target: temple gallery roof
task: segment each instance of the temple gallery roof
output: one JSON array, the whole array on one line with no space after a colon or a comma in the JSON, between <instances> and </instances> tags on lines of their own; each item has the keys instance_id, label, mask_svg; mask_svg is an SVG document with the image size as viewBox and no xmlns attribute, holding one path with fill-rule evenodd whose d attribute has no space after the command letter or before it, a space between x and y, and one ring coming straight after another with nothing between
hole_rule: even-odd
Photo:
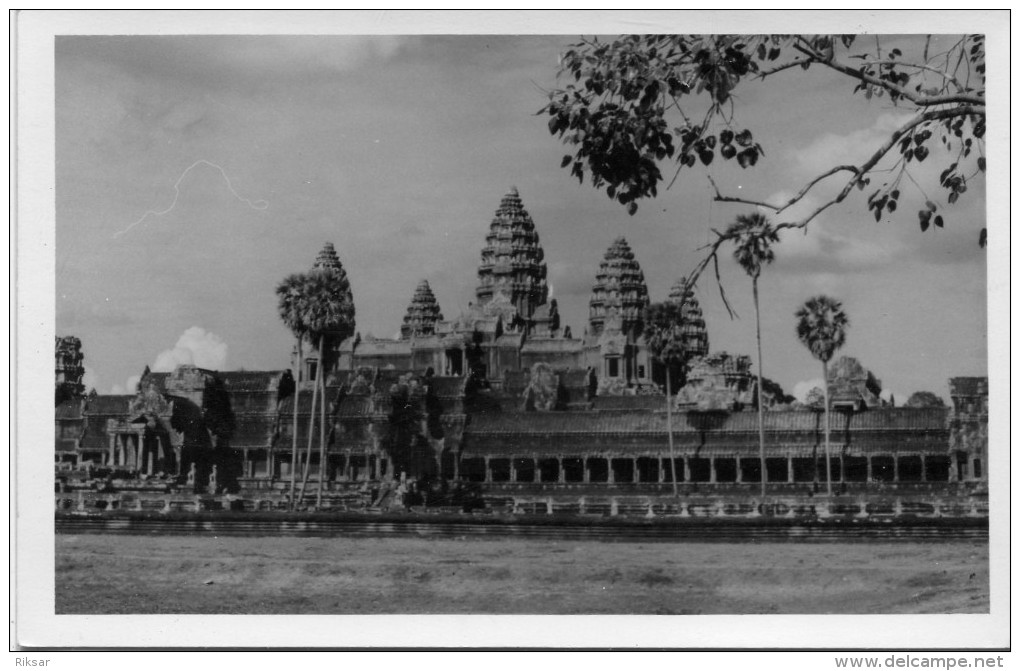
<instances>
[{"instance_id":1,"label":"temple gallery roof","mask_svg":"<svg viewBox=\"0 0 1020 671\"><path fill-rule=\"evenodd\" d=\"M988 394L988 377L955 377L950 379L950 385L951 395L956 396L969 396L984 395Z\"/></svg>"},{"instance_id":2,"label":"temple gallery roof","mask_svg":"<svg viewBox=\"0 0 1020 671\"><path fill-rule=\"evenodd\" d=\"M224 387L228 392L235 393L267 392L277 390L281 381L288 371L279 370L275 371L239 371L219 372L215 375L222 381Z\"/></svg>"},{"instance_id":3,"label":"temple gallery roof","mask_svg":"<svg viewBox=\"0 0 1020 671\"><path fill-rule=\"evenodd\" d=\"M626 410L620 411L492 413L473 415L465 430L465 435L533 434L593 434L666 433L666 412ZM944 408L895 408L849 414L831 413L831 431L905 430L912 431L948 431L946 421L948 410ZM757 414L752 412L674 412L674 433L721 432L757 432ZM765 412L765 431L815 432L823 430L824 414L810 411Z\"/></svg>"}]
</instances>

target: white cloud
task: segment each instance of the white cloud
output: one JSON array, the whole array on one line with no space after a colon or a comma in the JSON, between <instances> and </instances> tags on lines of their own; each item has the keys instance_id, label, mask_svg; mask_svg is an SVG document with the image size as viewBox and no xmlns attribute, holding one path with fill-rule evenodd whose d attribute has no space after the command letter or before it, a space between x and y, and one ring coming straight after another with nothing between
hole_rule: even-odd
<instances>
[{"instance_id":1,"label":"white cloud","mask_svg":"<svg viewBox=\"0 0 1020 671\"><path fill-rule=\"evenodd\" d=\"M908 400L909 396L889 389L883 389L879 397L886 401L894 400L897 406L900 406Z\"/></svg>"},{"instance_id":2,"label":"white cloud","mask_svg":"<svg viewBox=\"0 0 1020 671\"><path fill-rule=\"evenodd\" d=\"M800 402L805 402L808 394L813 388L822 388L823 384L822 377L808 380L797 382L790 393Z\"/></svg>"},{"instance_id":3,"label":"white cloud","mask_svg":"<svg viewBox=\"0 0 1020 671\"><path fill-rule=\"evenodd\" d=\"M124 385L114 384L111 390L111 394L117 395L134 394L137 392L137 388L141 378L141 376L136 374L128 377Z\"/></svg>"},{"instance_id":4,"label":"white cloud","mask_svg":"<svg viewBox=\"0 0 1020 671\"><path fill-rule=\"evenodd\" d=\"M214 370L220 370L226 367L228 348L227 343L217 335L198 326L193 326L182 334L173 348L163 351L157 357L151 369L155 372L170 372L179 365L186 364Z\"/></svg>"},{"instance_id":5,"label":"white cloud","mask_svg":"<svg viewBox=\"0 0 1020 671\"><path fill-rule=\"evenodd\" d=\"M804 177L812 177L822 173L836 165L850 163L858 165L867 160L892 133L910 120L914 116L906 113L885 113L878 117L871 126L843 134L829 133L822 135L806 146L791 149L790 161ZM835 183L844 184L850 173L841 173L830 178ZM893 152L891 156L898 156L898 152Z\"/></svg>"},{"instance_id":6,"label":"white cloud","mask_svg":"<svg viewBox=\"0 0 1020 671\"><path fill-rule=\"evenodd\" d=\"M781 245L776 248L777 263L788 269L815 271L862 270L887 266L895 261L902 252L902 244L885 238L880 242L869 238L867 229L858 221L842 216L836 219L823 213L809 223L806 229L785 229L780 232ZM812 195L808 195L780 215L769 217L777 222L799 221L811 214L824 201ZM779 203L788 201L795 194L782 191L772 195L767 201Z\"/></svg>"},{"instance_id":7,"label":"white cloud","mask_svg":"<svg viewBox=\"0 0 1020 671\"><path fill-rule=\"evenodd\" d=\"M248 72L307 73L310 69L323 70L329 72L347 72L355 70L371 62L386 62L415 41L415 38L400 36L365 36L344 35L340 36L260 36L256 39L245 36L206 42L203 46L208 49L207 56L217 63Z\"/></svg>"}]
</instances>

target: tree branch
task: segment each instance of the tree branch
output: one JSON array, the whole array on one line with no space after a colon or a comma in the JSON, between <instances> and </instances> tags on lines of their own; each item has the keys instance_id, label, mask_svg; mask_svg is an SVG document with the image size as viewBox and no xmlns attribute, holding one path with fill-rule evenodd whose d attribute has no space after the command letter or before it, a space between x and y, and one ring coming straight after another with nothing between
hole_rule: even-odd
<instances>
[{"instance_id":1,"label":"tree branch","mask_svg":"<svg viewBox=\"0 0 1020 671\"><path fill-rule=\"evenodd\" d=\"M763 207L770 209L779 214L804 198L820 181L840 172L847 171L855 173L837 195L817 208L805 218L794 222L785 222L779 226L785 228L803 228L827 208L843 201L857 183L867 175L896 144L905 135L918 126L933 121L961 116L978 115L984 116L986 109L982 106L962 106L949 109L931 110L921 113L895 131L890 136L872 155L869 159L859 166L845 165L836 166L809 181L794 197L784 204L776 205L761 201L731 196L723 196L715 182L709 177L716 194L713 200L720 202L732 202Z\"/></svg>"},{"instance_id":2,"label":"tree branch","mask_svg":"<svg viewBox=\"0 0 1020 671\"><path fill-rule=\"evenodd\" d=\"M807 61L802 59L800 60L796 60L780 65L770 69L760 70L757 74L758 78L763 79L766 77L791 68L801 66Z\"/></svg>"},{"instance_id":3,"label":"tree branch","mask_svg":"<svg viewBox=\"0 0 1020 671\"><path fill-rule=\"evenodd\" d=\"M954 94L939 96L919 96L899 86L863 73L856 69L817 52L798 43L793 45L793 48L807 55L811 61L819 63L848 76L896 94L906 100L920 107L928 107L945 104L961 104L984 105L985 101L982 97L974 95Z\"/></svg>"},{"instance_id":4,"label":"tree branch","mask_svg":"<svg viewBox=\"0 0 1020 671\"><path fill-rule=\"evenodd\" d=\"M955 85L961 93L967 89L952 75L939 68L934 67L923 64L894 60L879 60L877 61L862 61L862 64L869 65L878 65L891 64L900 66L906 68L913 68L932 72L940 76L947 81Z\"/></svg>"},{"instance_id":5,"label":"tree branch","mask_svg":"<svg viewBox=\"0 0 1020 671\"><path fill-rule=\"evenodd\" d=\"M830 176L843 171L848 171L853 173L857 176L861 175L859 169L851 165L841 165L835 167L816 177L807 184L791 199L787 203L777 210L777 214L797 203L819 182Z\"/></svg>"},{"instance_id":6,"label":"tree branch","mask_svg":"<svg viewBox=\"0 0 1020 671\"><path fill-rule=\"evenodd\" d=\"M713 200L717 202L730 202L746 204L758 206L773 210L779 212L780 206L775 205L761 201L755 201L737 197L723 196L710 174L706 176L714 189L716 194Z\"/></svg>"}]
</instances>

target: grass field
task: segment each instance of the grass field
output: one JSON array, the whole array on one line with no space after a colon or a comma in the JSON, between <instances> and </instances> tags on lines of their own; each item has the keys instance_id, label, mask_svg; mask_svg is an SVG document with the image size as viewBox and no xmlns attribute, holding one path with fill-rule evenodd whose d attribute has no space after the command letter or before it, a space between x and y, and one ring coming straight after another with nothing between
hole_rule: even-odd
<instances>
[{"instance_id":1,"label":"grass field","mask_svg":"<svg viewBox=\"0 0 1020 671\"><path fill-rule=\"evenodd\" d=\"M988 544L981 542L917 543L615 543L467 538L461 539L357 539L325 538L80 535L56 535L56 610L58 614L188 613L193 614L298 614L461 613L537 614L982 613L989 610Z\"/></svg>"}]
</instances>

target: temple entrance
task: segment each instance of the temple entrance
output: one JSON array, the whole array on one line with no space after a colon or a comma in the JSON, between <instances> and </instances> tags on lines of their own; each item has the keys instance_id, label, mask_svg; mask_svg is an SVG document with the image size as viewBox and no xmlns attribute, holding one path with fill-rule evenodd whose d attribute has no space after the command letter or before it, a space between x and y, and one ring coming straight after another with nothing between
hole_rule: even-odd
<instances>
[{"instance_id":1,"label":"temple entrance","mask_svg":"<svg viewBox=\"0 0 1020 671\"><path fill-rule=\"evenodd\" d=\"M867 457L845 457L845 470L844 479L849 482L866 482L867 478L868 468Z\"/></svg>"},{"instance_id":2,"label":"temple entrance","mask_svg":"<svg viewBox=\"0 0 1020 671\"><path fill-rule=\"evenodd\" d=\"M734 458L717 458L714 460L715 476L717 482L737 482L737 460Z\"/></svg>"},{"instance_id":3,"label":"temple entrance","mask_svg":"<svg viewBox=\"0 0 1020 671\"><path fill-rule=\"evenodd\" d=\"M842 472L842 461L841 457L831 456L830 457L829 461L831 469L830 476L832 482L838 482L841 480ZM818 471L820 480L825 482L826 460L823 456L818 459Z\"/></svg>"},{"instance_id":4,"label":"temple entrance","mask_svg":"<svg viewBox=\"0 0 1020 671\"><path fill-rule=\"evenodd\" d=\"M814 459L810 458L797 457L792 459L793 473L793 478L794 482L814 482L816 475L816 464ZM824 474L824 465L822 472Z\"/></svg>"},{"instance_id":5,"label":"temple entrance","mask_svg":"<svg viewBox=\"0 0 1020 671\"><path fill-rule=\"evenodd\" d=\"M584 468L583 459L579 458L565 458L562 463L562 467L564 472L564 480L569 483L576 483L583 482L584 478Z\"/></svg>"},{"instance_id":6,"label":"temple entrance","mask_svg":"<svg viewBox=\"0 0 1020 671\"><path fill-rule=\"evenodd\" d=\"M903 456L898 458L897 471L898 481L903 482L914 482L923 480L923 464L920 456L910 455L912 456Z\"/></svg>"},{"instance_id":7,"label":"temple entrance","mask_svg":"<svg viewBox=\"0 0 1020 671\"><path fill-rule=\"evenodd\" d=\"M350 481L369 480L368 458L363 455L353 455L349 457L347 468L347 474Z\"/></svg>"},{"instance_id":8,"label":"temple entrance","mask_svg":"<svg viewBox=\"0 0 1020 671\"><path fill-rule=\"evenodd\" d=\"M554 458L539 460L538 465L540 481L544 483L553 483L559 481L560 469L559 460Z\"/></svg>"},{"instance_id":9,"label":"temple entrance","mask_svg":"<svg viewBox=\"0 0 1020 671\"><path fill-rule=\"evenodd\" d=\"M618 458L611 459L611 466L614 482L621 483L632 482L634 478L634 462L632 459Z\"/></svg>"},{"instance_id":10,"label":"temple entrance","mask_svg":"<svg viewBox=\"0 0 1020 671\"><path fill-rule=\"evenodd\" d=\"M460 473L462 478L469 482L485 482L486 478L485 458L465 458L461 460Z\"/></svg>"},{"instance_id":11,"label":"temple entrance","mask_svg":"<svg viewBox=\"0 0 1020 671\"><path fill-rule=\"evenodd\" d=\"M967 471L967 453L963 451L956 451L956 478L960 483L966 479Z\"/></svg>"},{"instance_id":12,"label":"temple entrance","mask_svg":"<svg viewBox=\"0 0 1020 671\"><path fill-rule=\"evenodd\" d=\"M454 480L458 474L457 464L456 461L457 455L451 450L447 449L442 452L440 459L440 471L441 477L447 480Z\"/></svg>"},{"instance_id":13,"label":"temple entrance","mask_svg":"<svg viewBox=\"0 0 1020 671\"><path fill-rule=\"evenodd\" d=\"M650 458L642 457L637 459L638 476L639 481L643 483L654 483L659 481L659 460L655 458Z\"/></svg>"},{"instance_id":14,"label":"temple entrance","mask_svg":"<svg viewBox=\"0 0 1020 671\"><path fill-rule=\"evenodd\" d=\"M944 482L949 480L950 466L950 457L942 455L932 455L925 457L924 461L925 477L928 481Z\"/></svg>"},{"instance_id":15,"label":"temple entrance","mask_svg":"<svg viewBox=\"0 0 1020 671\"><path fill-rule=\"evenodd\" d=\"M744 458L739 460L740 476L741 482L756 483L760 483L761 477L761 463L759 458Z\"/></svg>"},{"instance_id":16,"label":"temple entrance","mask_svg":"<svg viewBox=\"0 0 1020 671\"><path fill-rule=\"evenodd\" d=\"M131 425L129 429L123 429L110 434L110 447L105 457L106 465L119 467L145 475L153 475L158 473L175 474L179 471L175 450L171 445L169 435L162 431L156 431L143 425Z\"/></svg>"},{"instance_id":17,"label":"temple entrance","mask_svg":"<svg viewBox=\"0 0 1020 671\"><path fill-rule=\"evenodd\" d=\"M893 482L895 479L895 462L893 457L889 456L875 456L871 458L872 470L872 480L876 482Z\"/></svg>"},{"instance_id":18,"label":"temple entrance","mask_svg":"<svg viewBox=\"0 0 1020 671\"><path fill-rule=\"evenodd\" d=\"M589 477L589 482L595 483L608 481L608 460L604 458L590 458L586 460Z\"/></svg>"},{"instance_id":19,"label":"temple entrance","mask_svg":"<svg viewBox=\"0 0 1020 671\"><path fill-rule=\"evenodd\" d=\"M519 458L514 460L514 468L516 475L515 482L534 482L535 478L535 460L528 458Z\"/></svg>"},{"instance_id":20,"label":"temple entrance","mask_svg":"<svg viewBox=\"0 0 1020 671\"><path fill-rule=\"evenodd\" d=\"M766 478L767 482L787 482L789 474L787 458L766 458Z\"/></svg>"},{"instance_id":21,"label":"temple entrance","mask_svg":"<svg viewBox=\"0 0 1020 671\"><path fill-rule=\"evenodd\" d=\"M711 479L711 465L709 459L705 458L693 457L688 460L691 482L709 482Z\"/></svg>"},{"instance_id":22,"label":"temple entrance","mask_svg":"<svg viewBox=\"0 0 1020 671\"><path fill-rule=\"evenodd\" d=\"M509 458L492 458L489 462L491 473L491 478L492 482L497 482L502 483L510 481L511 471Z\"/></svg>"},{"instance_id":23,"label":"temple entrance","mask_svg":"<svg viewBox=\"0 0 1020 671\"><path fill-rule=\"evenodd\" d=\"M463 376L464 372L464 368L463 353L461 349L447 349L445 352L445 368L444 372L446 376Z\"/></svg>"},{"instance_id":24,"label":"temple entrance","mask_svg":"<svg viewBox=\"0 0 1020 671\"><path fill-rule=\"evenodd\" d=\"M662 466L662 481L668 483L672 483L674 471L675 471L677 482L684 482L684 467L683 458L677 458L670 464L670 459L666 458L661 460Z\"/></svg>"}]
</instances>

